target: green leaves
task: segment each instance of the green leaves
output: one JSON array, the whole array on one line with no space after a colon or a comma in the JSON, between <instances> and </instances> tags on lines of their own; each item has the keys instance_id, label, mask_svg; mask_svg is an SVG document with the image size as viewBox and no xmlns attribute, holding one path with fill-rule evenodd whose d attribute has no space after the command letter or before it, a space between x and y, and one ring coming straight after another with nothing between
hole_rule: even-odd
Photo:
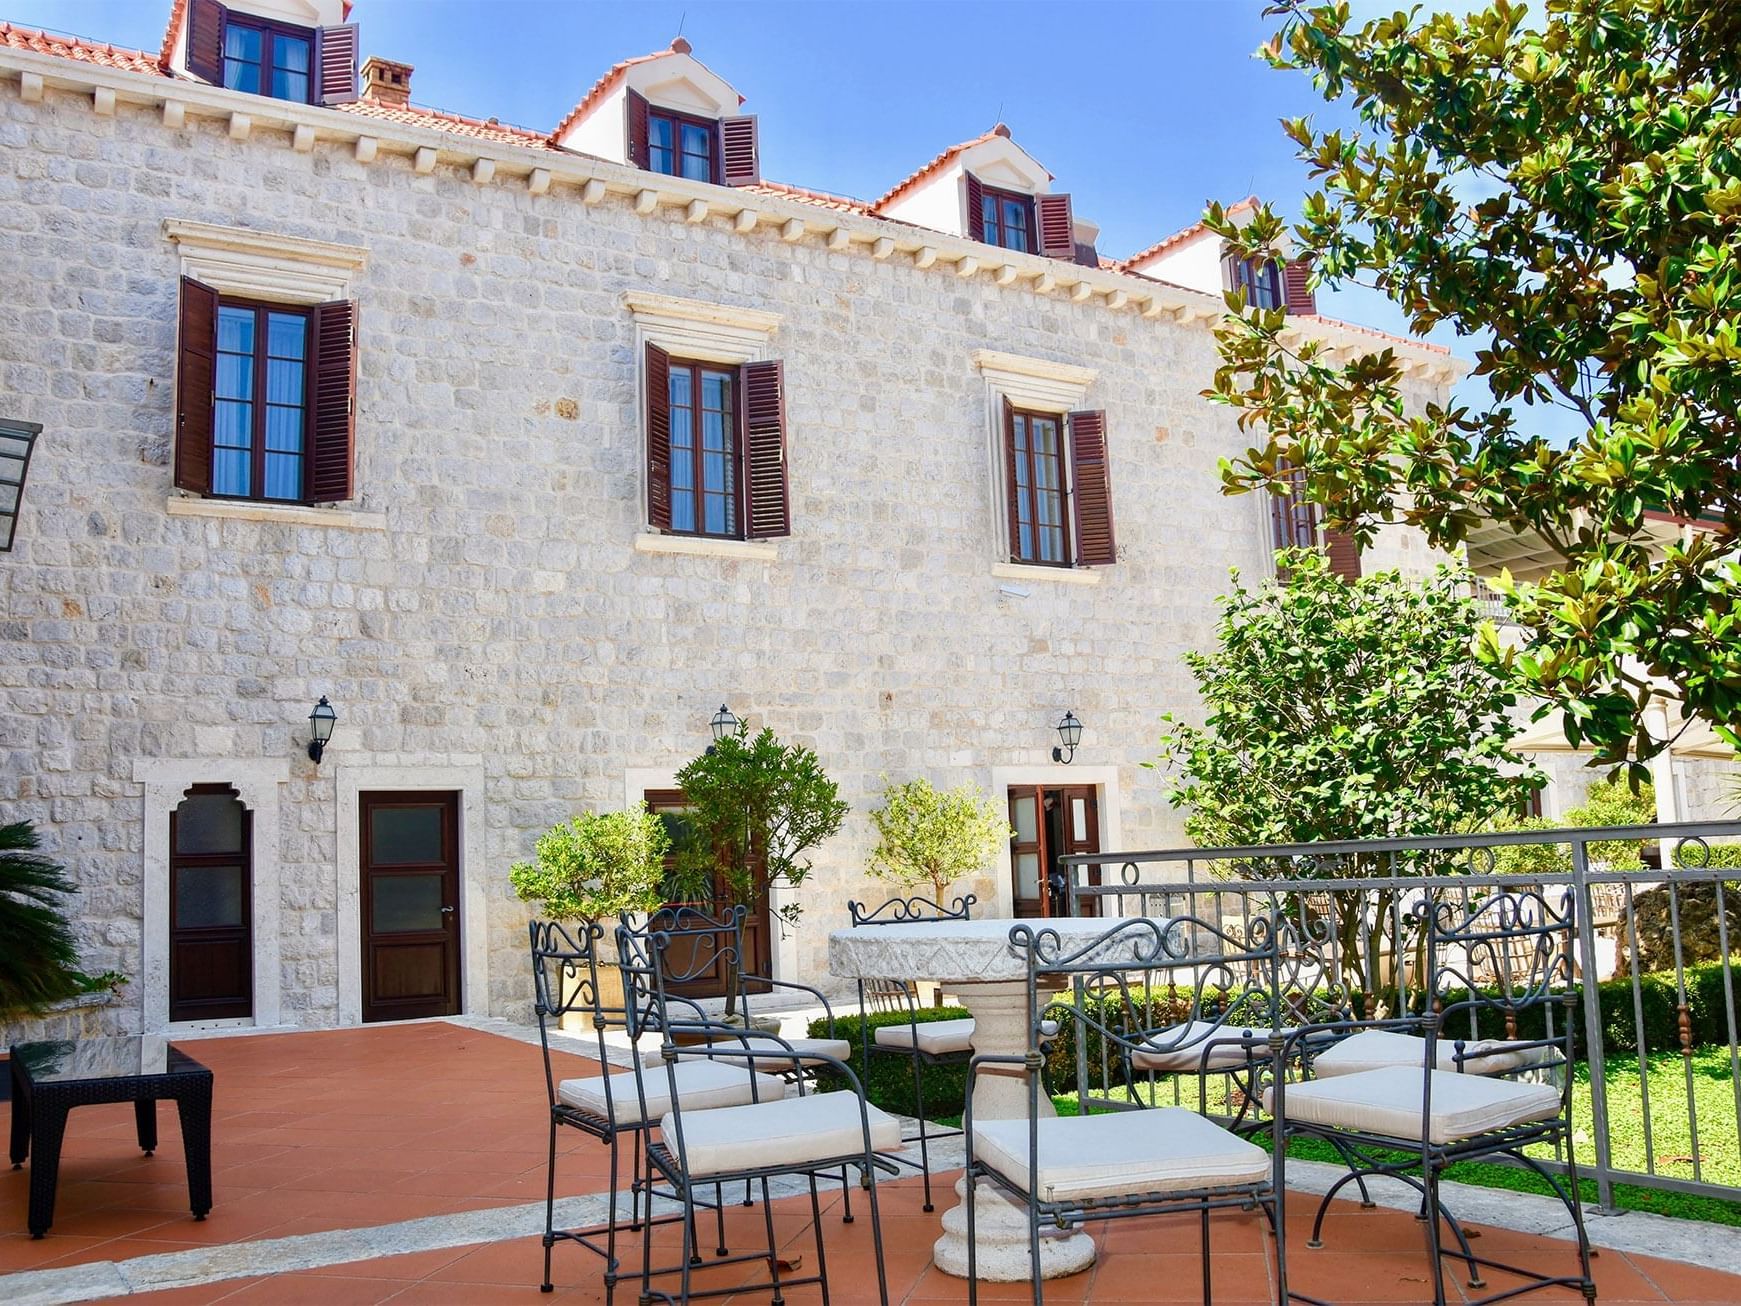
<instances>
[{"instance_id":1,"label":"green leaves","mask_svg":"<svg viewBox=\"0 0 1741 1306\"><path fill-rule=\"evenodd\" d=\"M510 870L510 881L520 899L541 902L546 915L559 920L608 921L621 913L654 911L664 900L665 859L670 847L665 824L641 803L630 810L578 815L553 827L537 840L535 861L515 864Z\"/></svg>"},{"instance_id":2,"label":"green leaves","mask_svg":"<svg viewBox=\"0 0 1741 1306\"><path fill-rule=\"evenodd\" d=\"M1282 22L1264 57L1309 76L1324 98L1352 103L1360 130L1320 132L1303 116L1282 124L1318 187L1303 203L1293 242L1325 286L1355 280L1375 286L1403 309L1417 333L1443 322L1491 341L1472 352L1495 401L1484 413L1422 404L1386 353L1332 362L1310 343L1290 348L1269 316L1238 306L1217 331L1222 361L1205 395L1238 411L1241 428L1265 441L1222 469L1227 493L1277 485L1285 467L1300 469L1329 523L1368 539L1375 522L1405 523L1452 552L1488 521L1536 538L1562 560L1555 573L1515 588L1510 602L1526 639L1513 664L1608 762L1647 758L1666 744L1646 721L1647 684L1721 726L1741 711L1741 641L1719 648L1708 633L1737 609L1735 570L1706 534L1684 542L1677 517L1732 538L1741 528L1741 85L1741 8L1690 0L1553 0L1525 25L1522 6L1499 1L1468 15L1401 13L1353 27L1346 6L1283 0L1270 9ZM1274 247L1281 225L1266 205L1241 228L1213 209L1211 225L1236 249ZM1532 407L1548 403L1578 413L1585 432L1566 449L1536 439Z\"/></svg>"},{"instance_id":3,"label":"green leaves","mask_svg":"<svg viewBox=\"0 0 1741 1306\"><path fill-rule=\"evenodd\" d=\"M891 880L908 892L924 887L930 890L934 901L941 904L952 882L985 866L1013 833L1002 808L971 782L949 791L938 791L923 777L885 788L883 805L869 814L880 839L871 856L870 869L877 876Z\"/></svg>"},{"instance_id":4,"label":"green leaves","mask_svg":"<svg viewBox=\"0 0 1741 1306\"><path fill-rule=\"evenodd\" d=\"M1292 551L1276 557L1285 580L1250 591L1235 576L1233 590L1220 601L1216 650L1186 657L1208 715L1201 728L1169 717L1159 764L1173 771L1172 804L1189 809L1186 831L1202 847L1420 835L1472 830L1517 805L1543 778L1508 750L1515 699L1503 675L1468 655L1482 638L1482 623L1465 574L1446 567L1418 584L1390 571L1343 583L1320 551Z\"/></svg>"}]
</instances>

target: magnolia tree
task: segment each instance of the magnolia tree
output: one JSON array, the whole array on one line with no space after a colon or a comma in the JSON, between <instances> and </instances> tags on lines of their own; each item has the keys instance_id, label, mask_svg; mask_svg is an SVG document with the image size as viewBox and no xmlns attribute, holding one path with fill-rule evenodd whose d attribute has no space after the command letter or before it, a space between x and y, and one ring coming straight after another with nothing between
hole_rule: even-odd
<instances>
[{"instance_id":1,"label":"magnolia tree","mask_svg":"<svg viewBox=\"0 0 1741 1306\"><path fill-rule=\"evenodd\" d=\"M1500 0L1468 14L1405 12L1357 24L1346 5L1284 0L1268 10L1281 24L1263 53L1275 67L1304 72L1327 101L1354 108L1357 130L1322 130L1304 117L1283 124L1321 188L1305 198L1291 253L1312 263L1320 285L1367 284L1391 298L1420 334L1444 322L1476 340L1475 367L1493 398L1473 407L1405 404L1403 371L1390 350L1348 360L1294 337L1283 312L1249 309L1238 295L1219 334L1222 361L1209 396L1236 409L1257 443L1222 469L1230 492L1282 487L1298 467L1329 524L1369 539L1376 521L1407 521L1440 547L1455 548L1484 520L1536 534L1564 561L1536 583L1501 584L1526 641L1514 654L1489 635L1481 654L1491 665L1515 665L1532 692L1560 711L1568 738L1638 768L1669 741L1651 726L1650 699L1664 691L1735 741L1741 714L1741 574L1730 545L1741 518L1741 5L1699 0L1548 0L1543 14ZM1266 205L1242 228L1213 207L1208 221L1240 255L1287 253L1283 225ZM1563 448L1536 433L1543 405L1572 413L1580 434ZM1652 526L1664 514L1720 527L1681 538Z\"/></svg>"},{"instance_id":2,"label":"magnolia tree","mask_svg":"<svg viewBox=\"0 0 1741 1306\"><path fill-rule=\"evenodd\" d=\"M952 882L983 868L1013 833L1002 809L972 782L943 792L922 777L884 789L883 804L869 815L880 839L871 856L870 868L874 875L893 882L906 894L926 888L940 906Z\"/></svg>"},{"instance_id":3,"label":"magnolia tree","mask_svg":"<svg viewBox=\"0 0 1741 1306\"><path fill-rule=\"evenodd\" d=\"M1509 750L1516 697L1504 678L1469 654L1481 621L1464 573L1444 566L1418 584L1386 571L1346 582L1332 573L1322 550L1278 553L1280 580L1251 591L1235 575L1232 592L1220 599L1216 649L1186 656L1207 714L1201 727L1169 717L1159 765L1172 773L1171 803L1187 809L1186 832L1205 848L1470 833L1516 807L1544 778ZM1243 861L1232 871L1241 877L1337 878L1453 870L1449 854ZM1360 945L1367 920L1359 894L1331 894L1347 981L1371 990L1375 972L1358 973L1362 958L1388 973L1397 941L1385 941L1375 957ZM1376 920L1390 923L1392 894L1379 891Z\"/></svg>"}]
</instances>

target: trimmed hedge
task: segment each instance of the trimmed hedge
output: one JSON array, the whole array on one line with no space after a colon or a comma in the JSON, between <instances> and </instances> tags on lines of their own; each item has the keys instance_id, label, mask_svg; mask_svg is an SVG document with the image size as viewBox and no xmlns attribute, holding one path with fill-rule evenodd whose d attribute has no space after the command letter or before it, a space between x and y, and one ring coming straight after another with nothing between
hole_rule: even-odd
<instances>
[{"instance_id":1,"label":"trimmed hedge","mask_svg":"<svg viewBox=\"0 0 1741 1306\"><path fill-rule=\"evenodd\" d=\"M867 1068L862 1037L862 1020L867 1019L873 1030L877 1027L908 1024L908 1012L873 1012L865 1019L854 1013L836 1017L834 1037L847 1040L853 1049L849 1063L864 1084L868 1100L887 1111L912 1116L918 1115L911 1059L873 1051ZM965 1064L923 1065L922 1070L926 1116L930 1119L961 1116L965 1107L967 1068ZM970 1015L964 1008L949 1006L919 1008L912 1017L921 1023L964 1018ZM824 1089L844 1087L829 1070L818 1071L818 1086ZM808 1028L810 1038L829 1037L827 1020L818 1018Z\"/></svg>"}]
</instances>

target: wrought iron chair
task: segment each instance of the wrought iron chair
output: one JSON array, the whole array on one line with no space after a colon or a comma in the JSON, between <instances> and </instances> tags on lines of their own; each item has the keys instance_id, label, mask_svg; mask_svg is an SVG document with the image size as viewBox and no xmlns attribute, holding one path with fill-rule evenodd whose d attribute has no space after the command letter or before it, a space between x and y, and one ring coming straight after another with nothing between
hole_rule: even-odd
<instances>
[{"instance_id":1,"label":"wrought iron chair","mask_svg":"<svg viewBox=\"0 0 1741 1306\"><path fill-rule=\"evenodd\" d=\"M719 963L735 965L742 929L724 934L714 920L691 929L617 930L618 947L630 996L631 1038L655 1035L660 1043L658 1061L634 1058L636 1092L649 1111L656 1100L665 1103L657 1139L647 1143L649 1178L682 1205L683 1251L676 1266L653 1267L650 1223L643 1223L642 1301L651 1300L653 1275L680 1274L677 1301L771 1289L777 1303L788 1288L814 1283L828 1299L826 1256L817 1183L836 1179L851 1165L868 1177L897 1170L881 1153L901 1147L899 1121L867 1103L860 1082L845 1062L813 1050L801 1050L775 1035L755 1035L709 1017L669 991ZM764 1260L770 1269L768 1283L694 1291L697 1209L706 1205L697 1190L741 1182L759 1185L767 1232L767 1250L725 1256L715 1264ZM783 1276L768 1181L782 1175L803 1176L809 1189L817 1265L814 1275ZM714 1066L751 1073L759 1089L751 1102L694 1112L678 1090L686 1068ZM880 1301L888 1302L876 1184L867 1183ZM851 1087L847 1091L811 1092L806 1066L824 1066Z\"/></svg>"},{"instance_id":2,"label":"wrought iron chair","mask_svg":"<svg viewBox=\"0 0 1741 1306\"><path fill-rule=\"evenodd\" d=\"M1572 961L1575 908L1569 891L1555 902L1542 890L1504 890L1466 908L1442 901L1426 909L1431 1008L1422 1016L1364 1023L1364 1028L1417 1039L1422 1054L1409 1065L1384 1064L1327 1077L1314 1071L1322 1058L1302 1057L1300 1081L1275 1080L1268 1101L1286 1136L1317 1137L1332 1146L1350 1168L1319 1204L1309 1247L1319 1247L1329 1203L1343 1187L1378 1175L1397 1179L1419 1192L1436 1306L1446 1303L1442 1257L1464 1261L1470 1289L1486 1288L1482 1268L1498 1269L1526 1282L1471 1301L1491 1303L1550 1287L1570 1287L1596 1300L1572 1143L1570 1108L1574 1013L1579 997ZM1440 1183L1448 1165L1485 1157L1504 1157L1538 1174L1565 1205L1577 1232L1578 1274L1553 1275L1476 1255L1460 1225L1440 1200ZM1495 1022L1508 1037L1489 1043L1453 1035L1466 1018L1476 1032ZM1563 1160L1564 1174L1556 1175L1527 1149L1550 1145ZM1447 1249L1440 1224L1450 1231L1456 1247ZM1483 972L1494 977L1490 988L1477 987ZM1290 1036L1290 1043L1309 1037L1309 1026Z\"/></svg>"},{"instance_id":3,"label":"wrought iron chair","mask_svg":"<svg viewBox=\"0 0 1741 1306\"><path fill-rule=\"evenodd\" d=\"M858 980L862 1063L868 1071L873 1053L907 1059L912 1068L918 1136L903 1141L919 1143L917 1167L923 1177L924 1211L933 1212L929 1155L929 1140L961 1136L961 1129L932 1129L926 1117L923 1073L927 1066L965 1065L972 1054L973 1021L971 1017L934 1021L920 1021L919 1015L917 977L889 977ZM925 897L894 898L870 910L857 901L848 901L849 917L853 928L925 921L969 920L976 896L969 894L955 898L949 908ZM906 1015L906 1021L872 1026L873 1014Z\"/></svg>"},{"instance_id":4,"label":"wrought iron chair","mask_svg":"<svg viewBox=\"0 0 1741 1306\"><path fill-rule=\"evenodd\" d=\"M1119 921L1089 942L1064 944L1057 931L1023 923L1010 930L1011 949L1026 962L1029 1046L1023 1055L976 1054L970 1061L967 1113L967 1227L969 1303L978 1303L975 1186L989 1182L1027 1210L1033 1302L1043 1304L1041 1230L1150 1215L1190 1212L1199 1213L1204 1302L1212 1301L1211 1213L1220 1209L1263 1209L1277 1241L1278 1302L1286 1302L1284 1226L1280 1218L1281 1151L1272 1154L1188 1108L1128 1102L1124 1110L1053 1117L1041 1073L1064 1019L1089 1027L1117 1056L1127 1058L1165 1032L1146 1027L1146 998L1132 991L1131 976L1144 986L1157 974L1175 973L1179 989L1190 992L1190 1044L1210 1058L1224 1045L1242 1047L1253 1040L1218 1019L1221 992L1255 993L1277 977L1274 923L1253 921L1238 941L1207 922L1184 917L1170 922L1138 918ZM1026 1079L1028 1108L1025 1119L974 1120L971 1088L988 1067L994 1073L1018 1073ZM1123 997L1119 1003L1091 1008L1046 996L1055 988L1074 989L1079 978ZM1283 1038L1273 1033L1267 1041L1278 1055ZM1089 1086L1078 1082L1079 1103Z\"/></svg>"},{"instance_id":5,"label":"wrought iron chair","mask_svg":"<svg viewBox=\"0 0 1741 1306\"><path fill-rule=\"evenodd\" d=\"M646 1093L636 1070L560 1080L551 1058L550 1032L568 1014L580 1014L594 1035L600 1067L607 1066L606 1037L610 1030L632 1032L637 1025L632 993L625 984L623 1000L607 999L600 975L618 969L618 963L598 956L604 927L590 922L573 931L556 922L532 921L529 930L536 1013L544 1062L550 1121L542 1291L551 1293L553 1248L560 1241L574 1241L603 1258L606 1301L611 1302L621 1266L616 1252L619 1221L615 1200L627 1143L631 1173L630 1229L638 1229L678 1217L652 1217L652 1191L641 1179L647 1137L671 1102L679 1099L692 1111L743 1104L785 1091L781 1080L739 1065L699 1062L684 1066ZM609 1147L611 1206L603 1227L569 1230L555 1228L556 1146L561 1128L574 1128Z\"/></svg>"}]
</instances>

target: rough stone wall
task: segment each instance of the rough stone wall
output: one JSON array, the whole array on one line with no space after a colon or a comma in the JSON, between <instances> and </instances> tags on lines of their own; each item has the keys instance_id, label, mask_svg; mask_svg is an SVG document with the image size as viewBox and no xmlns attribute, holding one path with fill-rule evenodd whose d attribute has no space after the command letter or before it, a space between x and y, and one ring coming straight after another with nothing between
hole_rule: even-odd
<instances>
[{"instance_id":1,"label":"rough stone wall","mask_svg":"<svg viewBox=\"0 0 1741 1306\"><path fill-rule=\"evenodd\" d=\"M0 388L7 414L45 425L14 552L0 561L0 802L8 816L34 818L78 878L88 965L137 974L141 947L141 757L293 758L280 840L284 1020L314 1026L336 1019L337 886L333 764L483 766L486 863L464 868L488 887L491 1014L524 1013L523 910L509 895L505 872L546 826L580 808L620 805L627 768L675 767L706 742L706 719L720 702L817 750L855 810L843 834L819 854L796 956L801 973L823 974L825 933L858 891L881 777L989 784L991 766L1047 763L1057 716L1072 707L1088 726L1079 762L1117 766L1124 842L1151 847L1179 837L1149 759L1162 711L1196 709L1180 653L1206 644L1228 567L1264 568L1268 526L1255 499L1219 495L1215 460L1244 446L1229 415L1198 398L1215 360L1209 332L973 279L702 222L508 184L477 186L448 166L421 177L400 157L364 164L325 142L302 155L275 131L238 143L211 119L172 132L142 108L95 116L87 98L50 89L40 104L0 97ZM160 229L167 216L359 244L358 508L385 513L385 532L168 516L178 254ZM782 313L773 351L786 361L794 532L773 564L634 552L642 514L633 323L619 296L633 287ZM984 384L969 358L981 346L1099 369L1088 403L1107 410L1121 561L1094 587L1036 580L1015 598L996 579ZM302 758L308 708L324 692L342 715L325 767Z\"/></svg>"}]
</instances>

